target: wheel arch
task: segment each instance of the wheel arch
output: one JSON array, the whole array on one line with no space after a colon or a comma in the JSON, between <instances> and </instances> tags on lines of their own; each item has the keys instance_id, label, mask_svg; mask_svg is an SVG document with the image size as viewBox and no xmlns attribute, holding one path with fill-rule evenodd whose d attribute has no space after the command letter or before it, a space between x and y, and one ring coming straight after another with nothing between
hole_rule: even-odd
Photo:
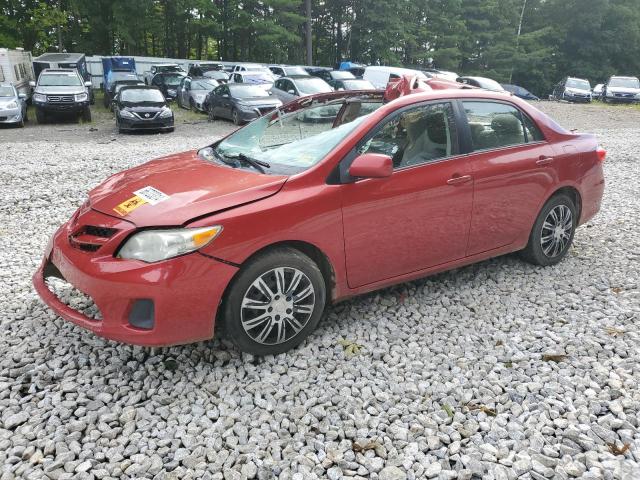
<instances>
[{"instance_id":1,"label":"wheel arch","mask_svg":"<svg viewBox=\"0 0 640 480\"><path fill-rule=\"evenodd\" d=\"M337 297L336 286L336 277L335 270L328 256L319 248L315 245L306 241L296 240L283 240L262 247L254 252L241 263L237 273L230 281L224 293L223 298L227 296L228 290L233 283L237 275L242 269L246 265L256 258L270 251L281 248L291 248L309 257L319 268L323 277L327 294L327 301L332 302Z\"/></svg>"},{"instance_id":2,"label":"wheel arch","mask_svg":"<svg viewBox=\"0 0 640 480\"><path fill-rule=\"evenodd\" d=\"M566 195L573 200L576 210L577 222L578 224L581 217L582 209L582 198L580 193L578 189L571 185L564 185L566 186L559 187L548 196L543 204L543 207L552 197L562 194Z\"/></svg>"}]
</instances>

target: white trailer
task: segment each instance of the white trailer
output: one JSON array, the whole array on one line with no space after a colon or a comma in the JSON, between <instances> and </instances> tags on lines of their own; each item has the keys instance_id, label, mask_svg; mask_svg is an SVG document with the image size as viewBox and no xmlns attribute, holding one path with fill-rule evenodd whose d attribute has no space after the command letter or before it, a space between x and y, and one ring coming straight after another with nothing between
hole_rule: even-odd
<instances>
[{"instance_id":1,"label":"white trailer","mask_svg":"<svg viewBox=\"0 0 640 480\"><path fill-rule=\"evenodd\" d=\"M31 88L28 83L35 80L31 53L27 52L20 48L14 50L5 48L0 48L0 84L9 84L14 86L20 93L25 93L29 98L31 95Z\"/></svg>"}]
</instances>

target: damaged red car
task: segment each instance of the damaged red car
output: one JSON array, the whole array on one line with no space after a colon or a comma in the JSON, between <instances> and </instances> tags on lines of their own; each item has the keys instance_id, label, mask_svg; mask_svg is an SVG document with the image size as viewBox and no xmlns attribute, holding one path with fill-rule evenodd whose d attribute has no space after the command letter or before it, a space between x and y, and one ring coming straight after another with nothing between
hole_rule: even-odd
<instances>
[{"instance_id":1,"label":"damaged red car","mask_svg":"<svg viewBox=\"0 0 640 480\"><path fill-rule=\"evenodd\" d=\"M88 199L52 237L33 281L40 296L60 316L107 339L147 346L167 346L211 339L219 322L240 350L258 355L277 354L297 346L318 326L327 305L345 298L512 252L520 252L525 260L538 265L556 265L568 252L577 227L598 213L604 189L603 163L605 154L593 136L569 132L529 104L509 94L459 88L427 89L384 102L381 91L334 92L300 99L258 119L208 147L162 158L114 175L89 193ZM64 303L48 286L47 277L59 277L90 297L102 315L92 318Z\"/></svg>"}]
</instances>

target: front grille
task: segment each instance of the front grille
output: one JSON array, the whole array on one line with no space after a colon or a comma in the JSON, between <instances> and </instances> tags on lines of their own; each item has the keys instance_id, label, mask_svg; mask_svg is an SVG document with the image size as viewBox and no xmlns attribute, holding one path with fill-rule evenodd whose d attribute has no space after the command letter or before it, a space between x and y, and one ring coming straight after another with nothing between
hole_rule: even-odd
<instances>
[{"instance_id":1,"label":"front grille","mask_svg":"<svg viewBox=\"0 0 640 480\"><path fill-rule=\"evenodd\" d=\"M103 246L105 242L119 231L113 228L87 225L74 229L74 233L69 236L70 245L74 248L87 252L96 252Z\"/></svg>"},{"instance_id":2,"label":"front grille","mask_svg":"<svg viewBox=\"0 0 640 480\"><path fill-rule=\"evenodd\" d=\"M137 117L143 120L154 120L157 116L159 112L133 112Z\"/></svg>"},{"instance_id":3,"label":"front grille","mask_svg":"<svg viewBox=\"0 0 640 480\"><path fill-rule=\"evenodd\" d=\"M0 117L0 121L6 121L8 118L9 117Z\"/></svg>"},{"instance_id":4,"label":"front grille","mask_svg":"<svg viewBox=\"0 0 640 480\"><path fill-rule=\"evenodd\" d=\"M79 290L62 278L50 277L46 277L45 282L48 288L62 303L79 312L90 319L98 322L103 319L102 314L92 298Z\"/></svg>"},{"instance_id":5,"label":"front grille","mask_svg":"<svg viewBox=\"0 0 640 480\"><path fill-rule=\"evenodd\" d=\"M47 98L49 102L54 103L67 103L75 101L73 95L48 95Z\"/></svg>"}]
</instances>

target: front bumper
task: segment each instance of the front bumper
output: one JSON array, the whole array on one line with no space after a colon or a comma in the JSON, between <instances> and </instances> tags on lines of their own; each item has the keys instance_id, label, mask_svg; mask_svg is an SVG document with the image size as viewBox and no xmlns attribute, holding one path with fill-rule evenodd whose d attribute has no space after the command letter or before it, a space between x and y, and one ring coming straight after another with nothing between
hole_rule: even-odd
<instances>
[{"instance_id":1,"label":"front bumper","mask_svg":"<svg viewBox=\"0 0 640 480\"><path fill-rule=\"evenodd\" d=\"M56 103L46 102L32 102L36 108L48 113L80 113L90 106L89 100L81 102L73 102L69 103L65 102Z\"/></svg>"},{"instance_id":2,"label":"front bumper","mask_svg":"<svg viewBox=\"0 0 640 480\"><path fill-rule=\"evenodd\" d=\"M136 229L132 224L85 208L77 213L53 235L46 249L43 261L33 277L35 289L44 302L62 318L105 338L131 344L146 346L165 346L190 343L212 338L217 311L226 287L238 268L198 253L194 253L151 264L113 257L118 246ZM45 276L60 276L74 287L91 298L103 317L99 320L93 319L63 303L46 285ZM153 321L150 328L140 328L131 324L133 312L140 300L153 302ZM85 234L77 235L87 225L118 231L110 239L92 239ZM100 246L97 251L88 251L77 247L96 240Z\"/></svg>"},{"instance_id":3,"label":"front bumper","mask_svg":"<svg viewBox=\"0 0 640 480\"><path fill-rule=\"evenodd\" d=\"M239 108L238 111L240 115L240 120L247 122L251 121L273 111L278 107L274 106L259 106L261 107L250 108L252 107L244 108Z\"/></svg>"},{"instance_id":4,"label":"front bumper","mask_svg":"<svg viewBox=\"0 0 640 480\"><path fill-rule=\"evenodd\" d=\"M614 103L625 103L629 104L636 103L640 103L640 99L636 98L635 96L631 97L622 96L618 96L607 94L605 99L609 102Z\"/></svg>"},{"instance_id":5,"label":"front bumper","mask_svg":"<svg viewBox=\"0 0 640 480\"><path fill-rule=\"evenodd\" d=\"M592 99L591 95L585 96L587 95L581 95L565 92L564 97L564 99L570 102L581 103L588 103L592 101Z\"/></svg>"},{"instance_id":6,"label":"front bumper","mask_svg":"<svg viewBox=\"0 0 640 480\"><path fill-rule=\"evenodd\" d=\"M0 109L0 124L7 124L18 123L22 120L23 116L21 108L17 108L13 109Z\"/></svg>"},{"instance_id":7,"label":"front bumper","mask_svg":"<svg viewBox=\"0 0 640 480\"><path fill-rule=\"evenodd\" d=\"M119 126L121 130L133 131L134 130L170 130L174 128L174 116L165 118L139 119L132 119L120 117L119 120Z\"/></svg>"}]
</instances>

